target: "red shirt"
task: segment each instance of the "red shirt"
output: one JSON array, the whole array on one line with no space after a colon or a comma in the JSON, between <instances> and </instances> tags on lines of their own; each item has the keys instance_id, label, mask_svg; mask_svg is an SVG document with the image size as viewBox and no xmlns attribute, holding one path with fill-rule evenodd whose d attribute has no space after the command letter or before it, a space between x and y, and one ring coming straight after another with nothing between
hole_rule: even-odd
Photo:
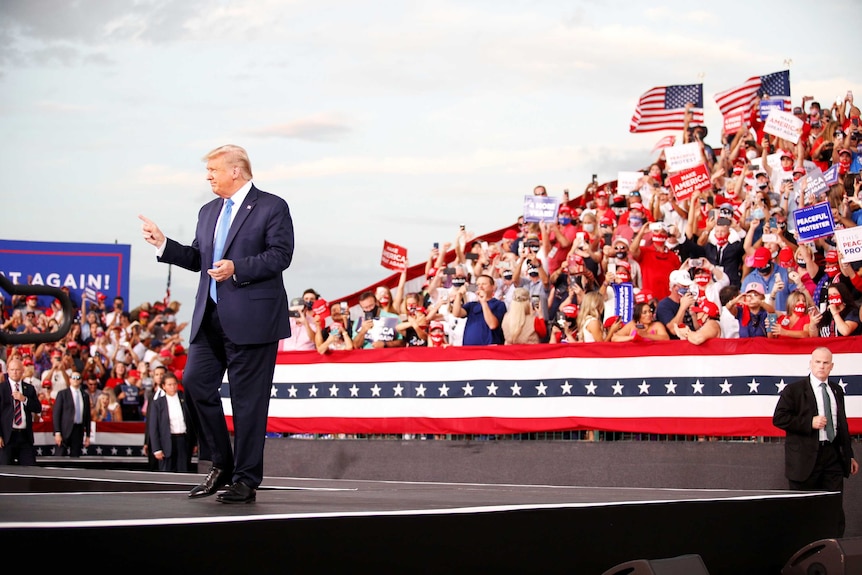
<instances>
[{"instance_id":1,"label":"red shirt","mask_svg":"<svg viewBox=\"0 0 862 575\"><path fill-rule=\"evenodd\" d=\"M658 251L652 246L642 246L636 258L641 267L642 289L651 291L657 301L668 296L670 292L669 283L670 273L680 268L682 262L674 251Z\"/></svg>"}]
</instances>

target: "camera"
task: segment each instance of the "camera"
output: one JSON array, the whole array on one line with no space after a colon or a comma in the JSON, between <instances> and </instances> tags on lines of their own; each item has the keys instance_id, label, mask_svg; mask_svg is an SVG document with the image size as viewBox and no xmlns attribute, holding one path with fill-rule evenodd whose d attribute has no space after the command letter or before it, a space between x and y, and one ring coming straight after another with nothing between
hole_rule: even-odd
<instances>
[{"instance_id":1,"label":"camera","mask_svg":"<svg viewBox=\"0 0 862 575\"><path fill-rule=\"evenodd\" d=\"M535 295L531 296L531 304L534 309L539 309L540 305L540 298L538 295Z\"/></svg>"}]
</instances>

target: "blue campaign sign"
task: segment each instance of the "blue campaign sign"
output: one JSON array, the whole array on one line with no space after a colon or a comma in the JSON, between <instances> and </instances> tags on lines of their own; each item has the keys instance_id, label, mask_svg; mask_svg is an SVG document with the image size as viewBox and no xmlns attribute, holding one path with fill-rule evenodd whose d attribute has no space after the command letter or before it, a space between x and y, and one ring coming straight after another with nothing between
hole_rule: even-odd
<instances>
[{"instance_id":1,"label":"blue campaign sign","mask_svg":"<svg viewBox=\"0 0 862 575\"><path fill-rule=\"evenodd\" d=\"M793 212L799 242L805 242L812 241L820 237L832 235L835 230L830 204L826 201L799 209Z\"/></svg>"},{"instance_id":2,"label":"blue campaign sign","mask_svg":"<svg viewBox=\"0 0 862 575\"><path fill-rule=\"evenodd\" d=\"M80 306L82 293L86 288L106 295L109 300L118 295L129 301L130 245L19 241L0 239L0 272L14 284L28 284L68 288L71 299L76 306ZM39 307L46 307L50 305L52 297L40 296ZM10 294L4 294L8 301Z\"/></svg>"},{"instance_id":3,"label":"blue campaign sign","mask_svg":"<svg viewBox=\"0 0 862 575\"><path fill-rule=\"evenodd\" d=\"M627 323L633 319L634 296L633 291L633 285L630 283L623 283L619 284L613 283L612 287L615 293L615 315L619 317L623 324Z\"/></svg>"},{"instance_id":4,"label":"blue campaign sign","mask_svg":"<svg viewBox=\"0 0 862 575\"><path fill-rule=\"evenodd\" d=\"M772 109L776 109L784 111L784 104L785 104L783 99L765 99L760 102L760 107L759 111L761 120L765 121L769 114Z\"/></svg>"},{"instance_id":5,"label":"blue campaign sign","mask_svg":"<svg viewBox=\"0 0 862 575\"><path fill-rule=\"evenodd\" d=\"M559 203L557 198L544 196L524 195L524 222L551 222L556 221Z\"/></svg>"}]
</instances>

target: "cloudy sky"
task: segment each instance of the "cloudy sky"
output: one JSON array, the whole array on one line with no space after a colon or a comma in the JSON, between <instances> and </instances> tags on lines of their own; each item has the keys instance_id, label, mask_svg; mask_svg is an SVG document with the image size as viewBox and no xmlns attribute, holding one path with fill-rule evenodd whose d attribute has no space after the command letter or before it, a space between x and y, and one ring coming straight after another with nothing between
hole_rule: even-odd
<instances>
[{"instance_id":1,"label":"cloudy sky","mask_svg":"<svg viewBox=\"0 0 862 575\"><path fill-rule=\"evenodd\" d=\"M232 142L249 150L257 186L288 200L296 227L296 253L285 278L290 298L313 286L329 301L369 286L388 274L378 263L384 239L406 246L411 264L424 260L433 241L451 241L462 223L479 235L511 224L519 214L523 195L542 183L552 195L581 192L594 172L603 181L650 163L654 143L666 133L630 134L627 129L639 95L658 85L704 83L707 142L717 146L721 119L712 95L755 76L790 68L793 103L810 94L825 104L853 89L862 99L862 77L855 59L862 6L857 0L758 2L626 2L611 0L426 2L295 0L3 0L0 4L0 163L4 177L2 239L131 244L131 305L163 296L167 271L140 237L139 212L155 220L170 237L190 243L199 207L212 197L201 156L218 145ZM174 298L192 304L197 275L176 269L172 276Z\"/></svg>"}]
</instances>

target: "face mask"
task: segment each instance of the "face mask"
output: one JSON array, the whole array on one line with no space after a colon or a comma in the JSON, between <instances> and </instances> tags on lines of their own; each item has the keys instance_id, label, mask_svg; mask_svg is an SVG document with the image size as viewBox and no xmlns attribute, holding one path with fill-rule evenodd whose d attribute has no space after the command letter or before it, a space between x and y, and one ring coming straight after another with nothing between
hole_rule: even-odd
<instances>
[{"instance_id":1,"label":"face mask","mask_svg":"<svg viewBox=\"0 0 862 575\"><path fill-rule=\"evenodd\" d=\"M804 314L806 311L806 306L804 302L802 303L798 303L794 306L793 311L798 314Z\"/></svg>"},{"instance_id":2,"label":"face mask","mask_svg":"<svg viewBox=\"0 0 862 575\"><path fill-rule=\"evenodd\" d=\"M567 217L559 217L558 220L559 225L565 226L570 224L571 223L571 219Z\"/></svg>"},{"instance_id":3,"label":"face mask","mask_svg":"<svg viewBox=\"0 0 862 575\"><path fill-rule=\"evenodd\" d=\"M452 283L453 287L459 287L459 288L465 284L467 279L463 278L457 278L457 277L452 279Z\"/></svg>"},{"instance_id":4,"label":"face mask","mask_svg":"<svg viewBox=\"0 0 862 575\"><path fill-rule=\"evenodd\" d=\"M797 260L796 262L799 267L806 267L806 265L807 265L805 260Z\"/></svg>"},{"instance_id":5,"label":"face mask","mask_svg":"<svg viewBox=\"0 0 862 575\"><path fill-rule=\"evenodd\" d=\"M443 344L444 342L444 335L439 333L433 333L431 334L430 335L430 339L433 344L438 345Z\"/></svg>"},{"instance_id":6,"label":"face mask","mask_svg":"<svg viewBox=\"0 0 862 575\"><path fill-rule=\"evenodd\" d=\"M772 265L771 263L757 269L760 273L764 275L768 275L771 271L772 269Z\"/></svg>"},{"instance_id":7,"label":"face mask","mask_svg":"<svg viewBox=\"0 0 862 575\"><path fill-rule=\"evenodd\" d=\"M639 228L644 223L644 219L642 217L638 216L630 216L629 218L629 222L630 226L634 228L636 226Z\"/></svg>"},{"instance_id":8,"label":"face mask","mask_svg":"<svg viewBox=\"0 0 862 575\"><path fill-rule=\"evenodd\" d=\"M776 251L771 252L771 258L774 259L778 256L778 250L774 250Z\"/></svg>"},{"instance_id":9,"label":"face mask","mask_svg":"<svg viewBox=\"0 0 862 575\"><path fill-rule=\"evenodd\" d=\"M698 274L695 278L695 284L696 282L699 286L704 287L708 285L710 281L710 277L711 276Z\"/></svg>"},{"instance_id":10,"label":"face mask","mask_svg":"<svg viewBox=\"0 0 862 575\"><path fill-rule=\"evenodd\" d=\"M529 276L534 278L539 276L539 272L536 270L531 269L528 273Z\"/></svg>"},{"instance_id":11,"label":"face mask","mask_svg":"<svg viewBox=\"0 0 862 575\"><path fill-rule=\"evenodd\" d=\"M759 220L763 220L765 216L763 209L759 208L755 208L757 209L753 210L752 215L753 219Z\"/></svg>"},{"instance_id":12,"label":"face mask","mask_svg":"<svg viewBox=\"0 0 862 575\"><path fill-rule=\"evenodd\" d=\"M627 250L617 250L615 255L617 259L627 259Z\"/></svg>"},{"instance_id":13,"label":"face mask","mask_svg":"<svg viewBox=\"0 0 862 575\"><path fill-rule=\"evenodd\" d=\"M653 243L657 246L660 247L664 246L667 240L667 238L662 236L657 236L652 238Z\"/></svg>"},{"instance_id":14,"label":"face mask","mask_svg":"<svg viewBox=\"0 0 862 575\"><path fill-rule=\"evenodd\" d=\"M843 303L842 296L838 295L829 294L828 298L828 302L830 306L831 305L837 306L842 304Z\"/></svg>"},{"instance_id":15,"label":"face mask","mask_svg":"<svg viewBox=\"0 0 862 575\"><path fill-rule=\"evenodd\" d=\"M825 264L825 272L828 277L833 278L837 276L840 270L838 265L833 263Z\"/></svg>"},{"instance_id":16,"label":"face mask","mask_svg":"<svg viewBox=\"0 0 862 575\"><path fill-rule=\"evenodd\" d=\"M758 157L758 153L755 149L751 149L746 152L746 156L748 160L753 160L757 158Z\"/></svg>"},{"instance_id":17,"label":"face mask","mask_svg":"<svg viewBox=\"0 0 862 575\"><path fill-rule=\"evenodd\" d=\"M839 165L838 170L839 174L844 175L848 172L851 163L849 159L846 159L846 155L842 154L841 158L839 160Z\"/></svg>"},{"instance_id":18,"label":"face mask","mask_svg":"<svg viewBox=\"0 0 862 575\"><path fill-rule=\"evenodd\" d=\"M676 291L679 296L683 296L687 294L689 290L689 289L685 287L681 287L676 290Z\"/></svg>"},{"instance_id":19,"label":"face mask","mask_svg":"<svg viewBox=\"0 0 862 575\"><path fill-rule=\"evenodd\" d=\"M728 237L726 236L721 237L719 236L715 236L716 245L720 247L725 246L728 242Z\"/></svg>"},{"instance_id":20,"label":"face mask","mask_svg":"<svg viewBox=\"0 0 862 575\"><path fill-rule=\"evenodd\" d=\"M390 298L386 295L382 295L378 297L378 301L385 306L386 305L390 302Z\"/></svg>"},{"instance_id":21,"label":"face mask","mask_svg":"<svg viewBox=\"0 0 862 575\"><path fill-rule=\"evenodd\" d=\"M583 230L589 233L593 233L595 229L595 224L590 223L587 223L583 224Z\"/></svg>"},{"instance_id":22,"label":"face mask","mask_svg":"<svg viewBox=\"0 0 862 575\"><path fill-rule=\"evenodd\" d=\"M666 243L667 248L671 250L672 250L676 249L679 245L678 241L674 239L668 239Z\"/></svg>"}]
</instances>

